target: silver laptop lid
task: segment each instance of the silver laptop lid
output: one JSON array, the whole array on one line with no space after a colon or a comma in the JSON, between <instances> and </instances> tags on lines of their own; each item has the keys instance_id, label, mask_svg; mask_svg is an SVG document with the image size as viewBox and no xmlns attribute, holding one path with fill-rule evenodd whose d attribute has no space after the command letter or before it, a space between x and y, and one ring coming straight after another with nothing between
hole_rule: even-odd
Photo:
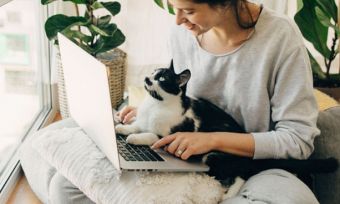
<instances>
[{"instance_id":1,"label":"silver laptop lid","mask_svg":"<svg viewBox=\"0 0 340 204\"><path fill-rule=\"evenodd\" d=\"M77 123L96 144L99 148L113 164L117 170L121 170L119 161L113 117L109 92L109 87L107 73L105 65L79 47L74 43L58 32L58 38L64 75L65 85L67 95L70 114Z\"/></svg>"}]
</instances>

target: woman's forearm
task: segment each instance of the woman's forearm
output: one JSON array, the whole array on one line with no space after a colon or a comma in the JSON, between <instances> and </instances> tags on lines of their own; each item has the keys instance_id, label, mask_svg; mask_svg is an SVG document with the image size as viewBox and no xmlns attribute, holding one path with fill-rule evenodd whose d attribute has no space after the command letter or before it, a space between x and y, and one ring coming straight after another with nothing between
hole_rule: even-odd
<instances>
[{"instance_id":1,"label":"woman's forearm","mask_svg":"<svg viewBox=\"0 0 340 204\"><path fill-rule=\"evenodd\" d=\"M237 133L221 132L217 132L212 134L212 136L214 139L214 145L213 149L219 151L233 154L241 156L252 157L254 156L255 147L255 143L254 139L252 135L247 133Z\"/></svg>"}]
</instances>

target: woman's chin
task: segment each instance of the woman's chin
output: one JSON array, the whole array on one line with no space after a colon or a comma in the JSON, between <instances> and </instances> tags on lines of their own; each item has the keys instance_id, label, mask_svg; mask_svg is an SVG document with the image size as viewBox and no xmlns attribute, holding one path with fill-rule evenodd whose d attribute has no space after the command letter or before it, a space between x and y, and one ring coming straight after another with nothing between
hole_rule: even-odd
<instances>
[{"instance_id":1,"label":"woman's chin","mask_svg":"<svg viewBox=\"0 0 340 204\"><path fill-rule=\"evenodd\" d=\"M198 36L202 34L203 33L205 32L200 29L199 28L198 26L194 26L192 27L186 27L188 31L190 31L193 35L197 37Z\"/></svg>"},{"instance_id":2,"label":"woman's chin","mask_svg":"<svg viewBox=\"0 0 340 204\"><path fill-rule=\"evenodd\" d=\"M195 27L191 29L187 29L195 36L201 35L199 34L201 33L200 30Z\"/></svg>"},{"instance_id":3,"label":"woman's chin","mask_svg":"<svg viewBox=\"0 0 340 204\"><path fill-rule=\"evenodd\" d=\"M203 32L200 30L190 30L192 34L196 37L202 34Z\"/></svg>"}]
</instances>

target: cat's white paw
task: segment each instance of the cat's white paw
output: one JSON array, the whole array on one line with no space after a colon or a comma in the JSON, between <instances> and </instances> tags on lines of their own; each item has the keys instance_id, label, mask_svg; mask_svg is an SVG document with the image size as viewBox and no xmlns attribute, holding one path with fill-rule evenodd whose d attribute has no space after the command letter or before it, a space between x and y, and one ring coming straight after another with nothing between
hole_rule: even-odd
<instances>
[{"instance_id":1,"label":"cat's white paw","mask_svg":"<svg viewBox=\"0 0 340 204\"><path fill-rule=\"evenodd\" d=\"M159 139L158 136L152 133L141 133L137 134L131 134L126 138L127 143L137 145L146 145L150 146Z\"/></svg>"},{"instance_id":2,"label":"cat's white paw","mask_svg":"<svg viewBox=\"0 0 340 204\"><path fill-rule=\"evenodd\" d=\"M142 137L139 136L139 134L130 134L127 138L127 140L126 138L127 143L135 145L148 145L150 144L145 144L145 142Z\"/></svg>"},{"instance_id":3,"label":"cat's white paw","mask_svg":"<svg viewBox=\"0 0 340 204\"><path fill-rule=\"evenodd\" d=\"M115 130L117 134L128 135L130 134L129 128L124 125L120 124L119 124L115 126Z\"/></svg>"}]
</instances>

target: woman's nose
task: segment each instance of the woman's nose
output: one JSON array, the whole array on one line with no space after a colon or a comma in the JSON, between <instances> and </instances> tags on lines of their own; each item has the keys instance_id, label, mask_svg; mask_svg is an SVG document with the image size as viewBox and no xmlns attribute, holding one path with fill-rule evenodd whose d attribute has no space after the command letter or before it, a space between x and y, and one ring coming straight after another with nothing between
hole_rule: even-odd
<instances>
[{"instance_id":1,"label":"woman's nose","mask_svg":"<svg viewBox=\"0 0 340 204\"><path fill-rule=\"evenodd\" d=\"M177 13L176 11L176 23L177 25L181 25L181 24L186 22L187 21L183 16L179 10Z\"/></svg>"}]
</instances>

